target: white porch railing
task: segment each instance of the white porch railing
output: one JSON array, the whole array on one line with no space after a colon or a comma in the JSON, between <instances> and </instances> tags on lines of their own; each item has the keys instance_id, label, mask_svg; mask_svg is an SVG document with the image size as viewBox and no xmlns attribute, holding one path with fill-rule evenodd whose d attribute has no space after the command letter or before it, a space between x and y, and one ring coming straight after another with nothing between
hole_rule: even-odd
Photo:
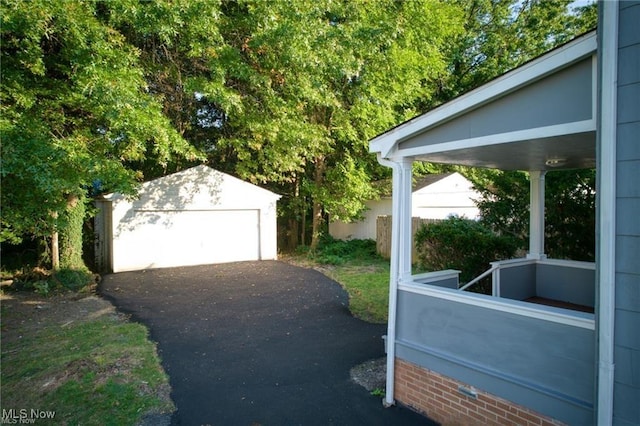
<instances>
[{"instance_id":1,"label":"white porch railing","mask_svg":"<svg viewBox=\"0 0 640 426\"><path fill-rule=\"evenodd\" d=\"M595 271L595 263L569 260L551 259L536 259L522 258L520 259L514 259L490 262L491 267L477 277L460 287L458 290L464 291L475 285L488 276L492 275L492 296L497 297L502 297L502 289L503 281L502 276L504 271L510 269L530 265L555 267L561 269L569 270L573 269ZM507 286L512 283L506 283Z\"/></svg>"}]
</instances>

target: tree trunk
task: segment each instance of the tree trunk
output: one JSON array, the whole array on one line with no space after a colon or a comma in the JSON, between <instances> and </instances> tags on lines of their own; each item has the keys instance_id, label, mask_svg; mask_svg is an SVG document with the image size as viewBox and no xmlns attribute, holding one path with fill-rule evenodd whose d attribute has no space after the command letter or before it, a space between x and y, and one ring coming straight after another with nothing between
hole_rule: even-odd
<instances>
[{"instance_id":1,"label":"tree trunk","mask_svg":"<svg viewBox=\"0 0 640 426\"><path fill-rule=\"evenodd\" d=\"M59 235L57 231L54 231L51 236L51 256L52 268L54 271L60 269L59 241Z\"/></svg>"},{"instance_id":2,"label":"tree trunk","mask_svg":"<svg viewBox=\"0 0 640 426\"><path fill-rule=\"evenodd\" d=\"M293 252L300 244L300 223L301 219L302 203L300 193L300 178L296 173L295 177L294 186L293 209L292 207L293 216L290 220L290 225L289 229L290 235L290 248Z\"/></svg>"},{"instance_id":3,"label":"tree trunk","mask_svg":"<svg viewBox=\"0 0 640 426\"><path fill-rule=\"evenodd\" d=\"M303 205L301 209L301 228L300 241L300 245L305 246L306 246L306 232L307 224L306 219L307 217L306 204L303 199Z\"/></svg>"},{"instance_id":4,"label":"tree trunk","mask_svg":"<svg viewBox=\"0 0 640 426\"><path fill-rule=\"evenodd\" d=\"M298 212L300 219L301 223L300 236L300 245L304 247L307 245L306 233L307 227L307 213L306 194L302 193L301 195L300 186L300 178L297 183L297 188L296 188L299 200L298 208Z\"/></svg>"},{"instance_id":5,"label":"tree trunk","mask_svg":"<svg viewBox=\"0 0 640 426\"><path fill-rule=\"evenodd\" d=\"M293 251L297 248L298 244L298 233L299 235L298 226L298 220L295 218L290 218L288 222L287 248L287 250Z\"/></svg>"},{"instance_id":6,"label":"tree trunk","mask_svg":"<svg viewBox=\"0 0 640 426\"><path fill-rule=\"evenodd\" d=\"M51 244L49 248L50 250L50 257L52 270L58 270L60 267L59 242L59 238L58 227L57 223L51 235ZM53 221L58 222L58 216L59 216L57 212L51 212L51 217L55 220Z\"/></svg>"},{"instance_id":7,"label":"tree trunk","mask_svg":"<svg viewBox=\"0 0 640 426\"><path fill-rule=\"evenodd\" d=\"M322 156L316 158L315 168L314 185L316 190L312 195L312 238L310 246L310 250L313 252L317 249L321 235L321 228L323 223L322 208L322 204L318 194L318 189L321 188L324 183L324 178L326 166L325 158Z\"/></svg>"}]
</instances>

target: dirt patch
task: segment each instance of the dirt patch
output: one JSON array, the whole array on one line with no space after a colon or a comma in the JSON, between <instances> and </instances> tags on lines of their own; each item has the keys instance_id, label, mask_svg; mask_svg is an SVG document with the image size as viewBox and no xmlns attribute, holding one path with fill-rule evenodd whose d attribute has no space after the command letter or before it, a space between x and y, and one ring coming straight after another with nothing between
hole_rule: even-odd
<instances>
[{"instance_id":1,"label":"dirt patch","mask_svg":"<svg viewBox=\"0 0 640 426\"><path fill-rule=\"evenodd\" d=\"M115 308L109 302L94 295L67 294L51 296L46 298L34 293L24 292L6 292L0 295L0 303L2 307L2 338L5 342L14 339L19 339L22 332L30 331L36 331L42 328L56 324L62 327L66 327L76 322L94 320L104 316L118 317L124 321L126 317L116 312Z\"/></svg>"},{"instance_id":2,"label":"dirt patch","mask_svg":"<svg viewBox=\"0 0 640 426\"><path fill-rule=\"evenodd\" d=\"M362 386L370 392L378 390L384 390L386 382L386 357L383 357L365 362L351 369L350 374L351 380Z\"/></svg>"}]
</instances>

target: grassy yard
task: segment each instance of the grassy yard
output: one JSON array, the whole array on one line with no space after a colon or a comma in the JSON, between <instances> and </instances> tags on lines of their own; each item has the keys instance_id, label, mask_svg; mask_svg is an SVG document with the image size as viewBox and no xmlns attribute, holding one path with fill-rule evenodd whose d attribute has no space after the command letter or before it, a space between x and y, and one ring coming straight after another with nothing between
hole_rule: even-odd
<instances>
[{"instance_id":1,"label":"grassy yard","mask_svg":"<svg viewBox=\"0 0 640 426\"><path fill-rule=\"evenodd\" d=\"M342 285L349 294L351 312L355 316L366 321L376 323L386 323L388 314L389 270L389 262L379 259L372 259L371 262L351 261L327 269L327 275Z\"/></svg>"},{"instance_id":2,"label":"grassy yard","mask_svg":"<svg viewBox=\"0 0 640 426\"><path fill-rule=\"evenodd\" d=\"M386 323L388 314L389 260L384 259L376 254L374 241L364 240L353 240L351 241L325 241L314 255L303 252L284 258L289 261L300 265L317 269L341 284L349 295L351 312L356 317L369 322L378 323Z\"/></svg>"},{"instance_id":3,"label":"grassy yard","mask_svg":"<svg viewBox=\"0 0 640 426\"><path fill-rule=\"evenodd\" d=\"M45 424L93 425L137 425L147 415L169 414L175 409L169 395L170 389L167 377L160 364L155 345L149 341L146 328L139 324L129 322L106 301L94 296L84 297L61 295L44 298L33 293L21 292L5 292L1 297L2 334L1 359L1 394L3 421L11 422L22 415L33 419L31 410L52 414L54 420Z\"/></svg>"}]
</instances>

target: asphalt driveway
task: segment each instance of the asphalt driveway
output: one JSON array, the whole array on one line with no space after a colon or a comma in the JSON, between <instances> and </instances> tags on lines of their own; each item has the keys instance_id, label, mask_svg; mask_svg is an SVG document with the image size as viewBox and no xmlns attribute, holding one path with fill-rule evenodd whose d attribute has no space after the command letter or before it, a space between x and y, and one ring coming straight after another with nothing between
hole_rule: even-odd
<instances>
[{"instance_id":1,"label":"asphalt driveway","mask_svg":"<svg viewBox=\"0 0 640 426\"><path fill-rule=\"evenodd\" d=\"M152 339L158 342L158 349L173 388L172 397L178 408L170 423L177 425L388 425L434 424L403 407L383 408L381 400L350 380L349 370L362 362L384 356L382 337L386 330L384 326L366 323L352 317L348 309L348 297L340 286L319 272L275 261L262 261L120 273L104 276L100 291L121 310L149 327Z\"/></svg>"}]
</instances>

